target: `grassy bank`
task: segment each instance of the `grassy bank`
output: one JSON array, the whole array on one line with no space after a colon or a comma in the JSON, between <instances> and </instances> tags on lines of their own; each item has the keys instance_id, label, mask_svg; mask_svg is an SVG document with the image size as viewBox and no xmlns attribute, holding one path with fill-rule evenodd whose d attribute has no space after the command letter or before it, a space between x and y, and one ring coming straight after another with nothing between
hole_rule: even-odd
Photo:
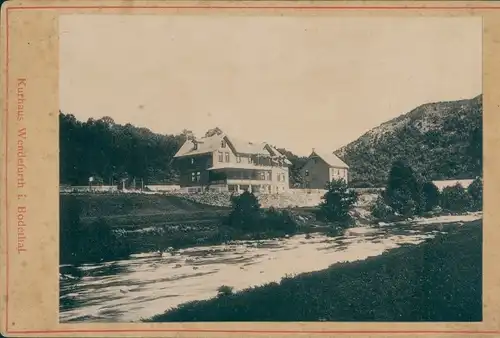
<instances>
[{"instance_id":1,"label":"grassy bank","mask_svg":"<svg viewBox=\"0 0 500 338\"><path fill-rule=\"evenodd\" d=\"M90 194L61 194L60 199L61 244L60 257L60 264L78 264L123 259L134 253L164 250L171 247L177 249L199 245L213 245L235 240L265 239L285 236L285 232L274 230L251 232L222 225L230 212L229 208L206 205L177 196L136 194ZM297 216L304 217L311 214L310 210L296 210ZM301 230L307 231L307 227Z\"/></svg>"},{"instance_id":2,"label":"grassy bank","mask_svg":"<svg viewBox=\"0 0 500 338\"><path fill-rule=\"evenodd\" d=\"M279 283L273 283L243 291L239 293L226 295L206 301L198 301L185 304L147 320L151 322L216 321L429 321L482 321L482 221L471 222L447 235L441 235L419 246L402 247L388 252L380 256L357 262L337 264L323 271L304 274L291 278L285 278Z\"/></svg>"}]
</instances>

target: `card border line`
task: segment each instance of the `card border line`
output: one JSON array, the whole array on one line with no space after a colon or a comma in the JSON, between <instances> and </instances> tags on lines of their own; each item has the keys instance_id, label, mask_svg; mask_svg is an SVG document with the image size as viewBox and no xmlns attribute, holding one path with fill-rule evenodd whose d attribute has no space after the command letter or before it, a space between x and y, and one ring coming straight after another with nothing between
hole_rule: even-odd
<instances>
[{"instance_id":1,"label":"card border line","mask_svg":"<svg viewBox=\"0 0 500 338\"><path fill-rule=\"evenodd\" d=\"M366 10L498 10L500 6L311 6L224 6L220 5L208 6L197 5L189 6L115 6L28 6L6 6L5 13L5 25L6 29L5 48L5 105L4 109L5 119L5 212L6 239L5 243L6 269L5 325L5 333L31 334L64 333L128 333L151 332L234 333L279 334L299 333L304 334L361 334L365 333L374 334L458 334L499 334L500 330L371 330L251 330L198 329L79 329L57 330L9 330L9 292L9 260L8 191L8 142L9 92L9 10L54 10L77 9L98 9L102 10L127 8L132 9L203 9L207 10L216 9L265 10Z\"/></svg>"}]
</instances>

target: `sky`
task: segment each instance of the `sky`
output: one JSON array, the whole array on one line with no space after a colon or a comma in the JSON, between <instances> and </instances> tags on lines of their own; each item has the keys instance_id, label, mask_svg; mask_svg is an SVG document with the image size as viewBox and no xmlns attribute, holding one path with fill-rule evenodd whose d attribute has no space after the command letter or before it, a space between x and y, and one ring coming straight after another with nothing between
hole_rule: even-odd
<instances>
[{"instance_id":1,"label":"sky","mask_svg":"<svg viewBox=\"0 0 500 338\"><path fill-rule=\"evenodd\" d=\"M80 120L110 116L118 123L145 127L162 134L176 134L187 128L200 137L209 129L217 126L229 135L255 142L266 142L292 151L299 155L308 155L312 148L330 152L353 141L367 131L424 103L472 98L482 93L482 20L477 17L381 17L238 15L225 14L211 15L80 15L60 16L60 107L63 112L75 115Z\"/></svg>"}]
</instances>

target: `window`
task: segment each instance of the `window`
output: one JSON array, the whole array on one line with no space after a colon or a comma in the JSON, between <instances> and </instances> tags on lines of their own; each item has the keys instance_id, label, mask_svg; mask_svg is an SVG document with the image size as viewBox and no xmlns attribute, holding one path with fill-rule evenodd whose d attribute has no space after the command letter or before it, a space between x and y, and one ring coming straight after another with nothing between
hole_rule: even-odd
<instances>
[{"instance_id":1,"label":"window","mask_svg":"<svg viewBox=\"0 0 500 338\"><path fill-rule=\"evenodd\" d=\"M194 182L196 181L196 174L194 171L191 175L191 181Z\"/></svg>"},{"instance_id":2,"label":"window","mask_svg":"<svg viewBox=\"0 0 500 338\"><path fill-rule=\"evenodd\" d=\"M194 158L191 158L191 164L194 164Z\"/></svg>"},{"instance_id":3,"label":"window","mask_svg":"<svg viewBox=\"0 0 500 338\"><path fill-rule=\"evenodd\" d=\"M223 162L223 153L222 152L218 152L218 160L219 162Z\"/></svg>"},{"instance_id":4,"label":"window","mask_svg":"<svg viewBox=\"0 0 500 338\"><path fill-rule=\"evenodd\" d=\"M236 156L236 161L237 163L241 163L241 157L240 156Z\"/></svg>"},{"instance_id":5,"label":"window","mask_svg":"<svg viewBox=\"0 0 500 338\"><path fill-rule=\"evenodd\" d=\"M221 148L226 148L226 144L225 140L222 140L221 143Z\"/></svg>"},{"instance_id":6,"label":"window","mask_svg":"<svg viewBox=\"0 0 500 338\"><path fill-rule=\"evenodd\" d=\"M225 155L225 160L226 162L230 162L230 157L229 152L226 152Z\"/></svg>"},{"instance_id":7,"label":"window","mask_svg":"<svg viewBox=\"0 0 500 338\"><path fill-rule=\"evenodd\" d=\"M201 173L199 172L197 172L196 175L196 181L199 182L201 177Z\"/></svg>"},{"instance_id":8,"label":"window","mask_svg":"<svg viewBox=\"0 0 500 338\"><path fill-rule=\"evenodd\" d=\"M253 162L251 157L248 157L248 163L250 164L254 163Z\"/></svg>"},{"instance_id":9,"label":"window","mask_svg":"<svg viewBox=\"0 0 500 338\"><path fill-rule=\"evenodd\" d=\"M309 176L309 170L305 170L305 176Z\"/></svg>"}]
</instances>

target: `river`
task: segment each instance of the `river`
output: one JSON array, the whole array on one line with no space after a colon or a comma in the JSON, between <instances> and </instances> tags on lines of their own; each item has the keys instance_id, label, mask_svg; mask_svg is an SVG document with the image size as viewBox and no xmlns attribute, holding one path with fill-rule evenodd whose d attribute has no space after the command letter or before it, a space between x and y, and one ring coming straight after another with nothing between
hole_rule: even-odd
<instances>
[{"instance_id":1,"label":"river","mask_svg":"<svg viewBox=\"0 0 500 338\"><path fill-rule=\"evenodd\" d=\"M132 255L129 259L98 264L87 264L76 267L67 265L60 266L60 322L136 322L160 313L185 302L208 299L216 296L218 287L225 285L233 287L235 291L271 282L279 282L284 276L325 269L334 263L362 260L405 244L417 244L442 232L446 232L448 227L467 225L467 222L483 218L481 212L462 216L444 216L428 219L416 219L403 225L385 224L376 228L364 227L350 228L343 236L331 237L316 233L307 238L303 235L274 240L236 242L232 244L189 248L162 255L148 253Z\"/></svg>"}]
</instances>

